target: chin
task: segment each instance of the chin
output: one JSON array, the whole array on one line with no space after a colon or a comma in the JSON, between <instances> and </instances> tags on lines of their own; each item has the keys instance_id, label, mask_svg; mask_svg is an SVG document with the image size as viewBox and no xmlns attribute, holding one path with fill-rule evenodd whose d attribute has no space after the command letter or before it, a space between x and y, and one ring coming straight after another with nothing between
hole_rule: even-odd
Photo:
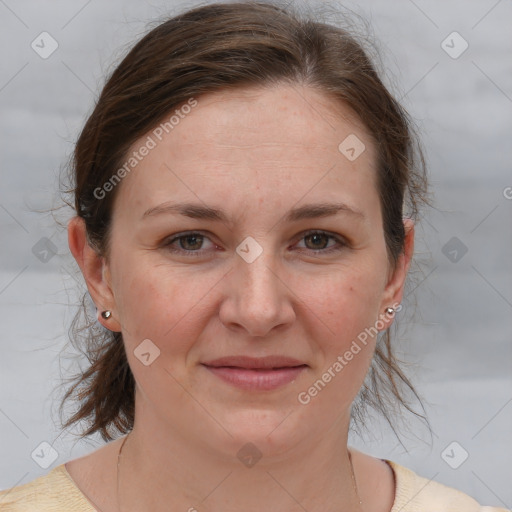
<instances>
[{"instance_id":1,"label":"chin","mask_svg":"<svg viewBox=\"0 0 512 512\"><path fill-rule=\"evenodd\" d=\"M226 415L221 422L232 436L223 436L227 444L226 448L231 452L258 450L266 457L279 457L298 445L308 435L304 430L304 423L298 424L298 414L294 413L292 408L284 408L277 410L252 410L238 411L230 415Z\"/></svg>"}]
</instances>

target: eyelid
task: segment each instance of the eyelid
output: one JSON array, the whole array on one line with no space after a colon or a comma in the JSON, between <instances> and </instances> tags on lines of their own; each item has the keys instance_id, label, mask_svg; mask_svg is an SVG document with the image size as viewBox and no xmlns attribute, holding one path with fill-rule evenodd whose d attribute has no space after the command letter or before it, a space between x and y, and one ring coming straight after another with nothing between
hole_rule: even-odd
<instances>
[{"instance_id":1,"label":"eyelid","mask_svg":"<svg viewBox=\"0 0 512 512\"><path fill-rule=\"evenodd\" d=\"M326 236L328 239L332 239L336 241L339 245L344 246L349 245L347 240L342 236L325 230L317 229L310 229L312 230L307 230L299 234L299 241L311 235L317 234ZM330 249L335 249L333 247L326 249L322 249L316 250L310 249L308 250L314 253L316 252L320 253L328 253Z\"/></svg>"},{"instance_id":2,"label":"eyelid","mask_svg":"<svg viewBox=\"0 0 512 512\"><path fill-rule=\"evenodd\" d=\"M183 249L179 248L175 248L170 245L177 241L188 236L197 235L209 240L215 247L217 244L211 240L207 233L209 233L199 230L192 230L190 231L180 232L165 238L160 245L165 249L173 253L184 254L188 256L191 255L195 256L202 255L206 250L202 249L195 251L187 251Z\"/></svg>"}]
</instances>

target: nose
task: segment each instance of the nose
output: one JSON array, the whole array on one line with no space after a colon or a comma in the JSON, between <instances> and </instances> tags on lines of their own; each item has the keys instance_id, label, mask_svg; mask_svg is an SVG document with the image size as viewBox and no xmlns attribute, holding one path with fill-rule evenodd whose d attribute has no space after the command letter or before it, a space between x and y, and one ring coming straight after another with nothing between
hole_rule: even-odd
<instances>
[{"instance_id":1,"label":"nose","mask_svg":"<svg viewBox=\"0 0 512 512\"><path fill-rule=\"evenodd\" d=\"M286 284L284 273L275 262L269 250L264 250L262 254L255 260L249 263L237 255L232 269L228 274L225 281L226 293L219 312L221 322L228 328L232 330L245 331L248 335L256 337L264 337L274 329L292 324L295 314L292 303L294 294Z\"/></svg>"}]
</instances>

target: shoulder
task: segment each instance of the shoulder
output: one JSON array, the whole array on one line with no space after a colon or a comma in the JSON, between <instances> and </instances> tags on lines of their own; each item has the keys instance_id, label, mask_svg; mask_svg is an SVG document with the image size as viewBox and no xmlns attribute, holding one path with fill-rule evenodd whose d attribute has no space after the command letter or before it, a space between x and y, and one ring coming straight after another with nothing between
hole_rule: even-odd
<instances>
[{"instance_id":1,"label":"shoulder","mask_svg":"<svg viewBox=\"0 0 512 512\"><path fill-rule=\"evenodd\" d=\"M67 472L64 464L56 467L47 474L37 478L28 483L0 491L0 512L68 512L72 510L78 512L95 512L95 510L75 485Z\"/></svg>"},{"instance_id":2,"label":"shoulder","mask_svg":"<svg viewBox=\"0 0 512 512\"><path fill-rule=\"evenodd\" d=\"M395 499L391 512L504 512L511 512L503 508L482 506L470 496L458 490L420 476L409 469L392 461L386 460L393 470L396 484Z\"/></svg>"}]
</instances>

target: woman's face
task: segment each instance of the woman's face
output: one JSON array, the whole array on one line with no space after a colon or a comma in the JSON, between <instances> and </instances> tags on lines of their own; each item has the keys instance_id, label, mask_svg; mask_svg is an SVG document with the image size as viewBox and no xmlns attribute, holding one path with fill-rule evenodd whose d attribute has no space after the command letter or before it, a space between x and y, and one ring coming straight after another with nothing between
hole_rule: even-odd
<instances>
[{"instance_id":1,"label":"woman's face","mask_svg":"<svg viewBox=\"0 0 512 512\"><path fill-rule=\"evenodd\" d=\"M140 159L118 186L112 221L111 252L103 277L103 309L112 309L113 318L102 323L112 330L122 331L129 363L137 383L135 427L172 429L177 435L220 452L252 442L263 452L281 453L306 440L313 442L337 424L339 433L347 430L351 404L368 370L377 337L370 335L390 325L384 309L400 302L408 258L402 258L394 271L387 257L376 179L375 149L366 131L349 110L310 88L282 86L272 88L249 89L211 94L196 98L198 104L171 126L153 130L132 146ZM214 360L241 356L255 359L218 361ZM271 356L293 359L288 361L260 360ZM265 366L288 366L275 371Z\"/></svg>"}]
</instances>

